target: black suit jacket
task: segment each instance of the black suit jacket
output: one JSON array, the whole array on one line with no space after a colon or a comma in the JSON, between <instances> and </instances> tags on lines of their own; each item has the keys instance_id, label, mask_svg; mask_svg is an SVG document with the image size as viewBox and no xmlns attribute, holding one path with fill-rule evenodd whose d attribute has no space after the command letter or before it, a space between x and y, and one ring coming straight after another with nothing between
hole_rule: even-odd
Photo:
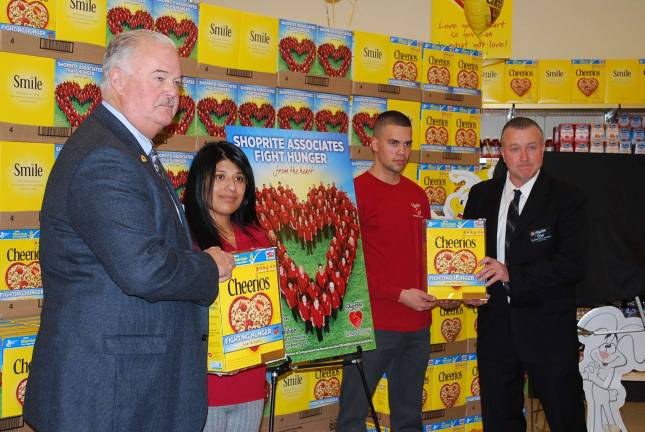
<instances>
[{"instance_id":1,"label":"black suit jacket","mask_svg":"<svg viewBox=\"0 0 645 432\"><path fill-rule=\"evenodd\" d=\"M511 295L510 304L501 283L497 283L489 287L490 302L480 308L478 322L478 356L485 357L505 356L513 349L523 360L536 361L556 359L577 349L575 284L583 278L585 249L585 223L584 198L580 191L551 177L541 170L520 216L517 229L507 256ZM499 208L506 176L483 182L472 187L464 213L464 219L486 218L486 240L487 256L497 258L497 230L506 228L497 226Z\"/></svg>"},{"instance_id":2,"label":"black suit jacket","mask_svg":"<svg viewBox=\"0 0 645 432\"><path fill-rule=\"evenodd\" d=\"M41 263L43 271L44 306L41 325L34 350L24 408L25 419L38 431L198 431L203 426L206 414L206 375L208 307L218 293L218 271L212 259L205 253L192 251L188 230L178 217L173 197L134 137L107 109L100 105L67 141L56 162L48 180L41 213Z\"/></svg>"}]
</instances>

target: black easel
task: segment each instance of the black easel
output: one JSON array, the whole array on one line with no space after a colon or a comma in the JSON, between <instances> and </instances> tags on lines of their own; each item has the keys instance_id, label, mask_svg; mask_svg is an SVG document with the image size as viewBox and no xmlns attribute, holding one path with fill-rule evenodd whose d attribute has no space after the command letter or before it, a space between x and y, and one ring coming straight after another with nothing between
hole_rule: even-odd
<instances>
[{"instance_id":1,"label":"black easel","mask_svg":"<svg viewBox=\"0 0 645 432\"><path fill-rule=\"evenodd\" d=\"M286 361L276 366L268 368L271 375L271 391L269 421L269 432L274 432L275 410L275 402L277 387L277 381L278 377L290 371L314 369L331 366L342 366L355 365L357 368L362 381L365 395L367 399L376 431L381 432L376 412L374 407L362 364L362 347L358 345L356 352L338 357L333 357L325 360L315 361L310 364L293 364L288 356Z\"/></svg>"}]
</instances>

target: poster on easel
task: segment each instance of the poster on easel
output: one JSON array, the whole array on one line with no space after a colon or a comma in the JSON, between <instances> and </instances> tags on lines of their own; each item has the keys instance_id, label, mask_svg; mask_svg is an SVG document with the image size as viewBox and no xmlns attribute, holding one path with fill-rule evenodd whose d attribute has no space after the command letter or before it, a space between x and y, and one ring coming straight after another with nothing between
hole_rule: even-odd
<instances>
[{"instance_id":1,"label":"poster on easel","mask_svg":"<svg viewBox=\"0 0 645 432\"><path fill-rule=\"evenodd\" d=\"M327 358L355 352L358 345L364 350L375 349L374 335L362 244L359 227L347 134L227 126L226 139L244 151L253 168L256 191L256 208L260 224L267 232L271 242L278 250L280 286L286 353L295 362Z\"/></svg>"}]
</instances>

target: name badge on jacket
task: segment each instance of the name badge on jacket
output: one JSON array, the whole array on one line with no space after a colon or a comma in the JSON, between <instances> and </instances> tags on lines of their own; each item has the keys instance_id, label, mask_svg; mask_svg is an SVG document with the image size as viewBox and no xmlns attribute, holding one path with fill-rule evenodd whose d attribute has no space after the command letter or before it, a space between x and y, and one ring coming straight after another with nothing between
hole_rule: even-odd
<instances>
[{"instance_id":1,"label":"name badge on jacket","mask_svg":"<svg viewBox=\"0 0 645 432\"><path fill-rule=\"evenodd\" d=\"M537 243L541 242L546 241L552 238L552 234L548 228L541 228L539 229L533 230L529 232L530 242L533 243Z\"/></svg>"}]
</instances>

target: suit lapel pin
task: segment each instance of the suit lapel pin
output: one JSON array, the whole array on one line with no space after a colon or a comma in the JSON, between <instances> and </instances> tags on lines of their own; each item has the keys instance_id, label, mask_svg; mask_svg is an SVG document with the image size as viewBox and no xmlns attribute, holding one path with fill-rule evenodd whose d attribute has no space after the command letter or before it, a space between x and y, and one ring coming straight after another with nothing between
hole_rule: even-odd
<instances>
[{"instance_id":1,"label":"suit lapel pin","mask_svg":"<svg viewBox=\"0 0 645 432\"><path fill-rule=\"evenodd\" d=\"M140 155L141 162L146 163L147 161L147 157L143 155Z\"/></svg>"}]
</instances>

